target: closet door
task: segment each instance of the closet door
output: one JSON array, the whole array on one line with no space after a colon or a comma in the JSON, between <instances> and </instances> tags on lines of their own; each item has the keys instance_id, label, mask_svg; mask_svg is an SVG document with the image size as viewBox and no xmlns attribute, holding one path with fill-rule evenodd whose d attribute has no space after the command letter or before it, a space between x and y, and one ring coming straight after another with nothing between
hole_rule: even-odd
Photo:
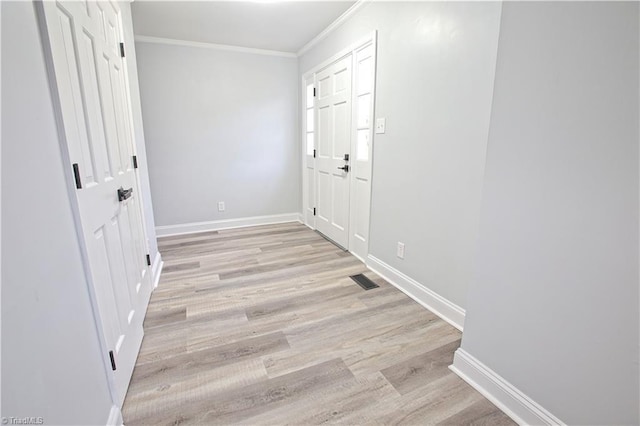
<instances>
[{"instance_id":1,"label":"closet door","mask_svg":"<svg viewBox=\"0 0 640 426\"><path fill-rule=\"evenodd\" d=\"M134 158L134 149L126 72L122 46L123 36L121 13L117 2L44 1L39 3L48 39L49 56L60 115L59 127L64 147L68 152L70 180L73 184L84 248L84 253L96 319L105 349L105 366L108 370L116 404L122 406L143 336L142 324L151 287L150 276Z\"/></svg>"}]
</instances>

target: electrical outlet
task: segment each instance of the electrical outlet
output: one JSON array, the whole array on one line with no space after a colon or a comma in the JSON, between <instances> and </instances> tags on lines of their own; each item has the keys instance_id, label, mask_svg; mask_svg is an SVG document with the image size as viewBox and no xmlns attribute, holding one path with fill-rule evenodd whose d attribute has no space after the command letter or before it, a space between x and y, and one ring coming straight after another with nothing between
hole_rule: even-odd
<instances>
[{"instance_id":1,"label":"electrical outlet","mask_svg":"<svg viewBox=\"0 0 640 426\"><path fill-rule=\"evenodd\" d=\"M218 211L220 212L224 212L225 210L225 202L221 201L222 202L218 202Z\"/></svg>"},{"instance_id":2,"label":"electrical outlet","mask_svg":"<svg viewBox=\"0 0 640 426\"><path fill-rule=\"evenodd\" d=\"M378 118L376 119L375 132L377 134L383 134L385 133L386 123L386 119L384 118Z\"/></svg>"},{"instance_id":3,"label":"electrical outlet","mask_svg":"<svg viewBox=\"0 0 640 426\"><path fill-rule=\"evenodd\" d=\"M398 242L397 245L397 257L401 259L404 259L405 249L405 244L401 242Z\"/></svg>"}]
</instances>

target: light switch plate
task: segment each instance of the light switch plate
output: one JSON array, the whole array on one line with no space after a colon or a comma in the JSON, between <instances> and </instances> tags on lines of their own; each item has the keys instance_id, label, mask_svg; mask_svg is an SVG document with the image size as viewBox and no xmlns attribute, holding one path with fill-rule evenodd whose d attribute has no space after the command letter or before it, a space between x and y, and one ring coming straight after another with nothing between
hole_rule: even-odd
<instances>
[{"instance_id":1,"label":"light switch plate","mask_svg":"<svg viewBox=\"0 0 640 426\"><path fill-rule=\"evenodd\" d=\"M378 134L383 134L385 133L386 119L384 118L377 118L376 120L375 133Z\"/></svg>"}]
</instances>

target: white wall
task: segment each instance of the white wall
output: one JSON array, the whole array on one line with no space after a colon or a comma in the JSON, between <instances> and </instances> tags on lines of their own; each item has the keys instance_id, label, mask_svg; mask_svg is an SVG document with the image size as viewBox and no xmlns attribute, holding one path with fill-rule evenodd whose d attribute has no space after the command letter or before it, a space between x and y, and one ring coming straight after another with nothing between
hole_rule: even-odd
<instances>
[{"instance_id":1,"label":"white wall","mask_svg":"<svg viewBox=\"0 0 640 426\"><path fill-rule=\"evenodd\" d=\"M370 254L459 306L464 307L473 263L473 248L476 241L497 47L501 4L496 2L373 2L362 8L327 38L300 58L301 74L373 30L378 29L378 56L375 116L386 118L386 134L374 137ZM396 245L400 241L406 244L405 260L396 258Z\"/></svg>"},{"instance_id":2,"label":"white wall","mask_svg":"<svg viewBox=\"0 0 640 426\"><path fill-rule=\"evenodd\" d=\"M295 58L280 57L180 46L139 42L137 46L139 78L152 194L157 225L170 225L291 213L300 211L300 168L297 136L297 62ZM226 212L219 213L216 204L220 201L226 202Z\"/></svg>"},{"instance_id":3,"label":"white wall","mask_svg":"<svg viewBox=\"0 0 640 426\"><path fill-rule=\"evenodd\" d=\"M508 2L503 9L476 268L470 292L462 348L567 424L639 424L639 305L638 249L639 135L639 24L638 3Z\"/></svg>"},{"instance_id":4,"label":"white wall","mask_svg":"<svg viewBox=\"0 0 640 426\"><path fill-rule=\"evenodd\" d=\"M31 2L2 2L1 26L2 118L2 260L2 367L2 417L42 416L46 424L105 424L112 406L94 322L67 187L56 126L34 6Z\"/></svg>"}]
</instances>

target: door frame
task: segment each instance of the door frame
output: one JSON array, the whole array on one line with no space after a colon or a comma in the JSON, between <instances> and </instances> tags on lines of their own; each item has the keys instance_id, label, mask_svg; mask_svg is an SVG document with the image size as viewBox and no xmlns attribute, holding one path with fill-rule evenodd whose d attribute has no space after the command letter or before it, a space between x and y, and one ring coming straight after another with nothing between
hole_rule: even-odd
<instances>
[{"instance_id":1,"label":"door frame","mask_svg":"<svg viewBox=\"0 0 640 426\"><path fill-rule=\"evenodd\" d=\"M91 272L91 265L83 232L78 195L67 138L64 125L60 94L55 69L44 6L42 2L36 0L35 7L46 67L48 83L52 98L52 104L55 117L62 162L65 169L65 179L79 248L83 266L83 271L89 297L93 319L93 324L101 352L101 360L112 403L108 424L123 424L121 407L118 401L118 392L115 380L110 368L111 362L109 355L110 348L104 333L94 281ZM124 83L126 110L123 115L130 122L127 130L130 134L132 154L137 156L137 147L135 134L129 76L129 64L126 55L123 60ZM144 240L143 246L149 253L149 240L145 221L146 213L141 196L138 204L140 211L140 224ZM120 29L118 36L126 46L132 45L134 40L128 40L125 35L123 13L119 9ZM151 284L151 290L146 299L145 311L154 288L152 280L152 267L147 265L147 271ZM135 172L135 177L139 191L141 187L139 172Z\"/></svg>"},{"instance_id":2,"label":"door frame","mask_svg":"<svg viewBox=\"0 0 640 426\"><path fill-rule=\"evenodd\" d=\"M351 44L325 60L314 66L301 76L300 89L301 95L299 109L301 116L300 123L302 190L302 208L301 219L302 223L311 229L316 230L316 218L310 210L311 203L316 205L317 187L317 182L313 182L314 188L313 194L310 194L308 169L316 169L313 157L307 155L307 87L309 82L313 82L316 73L346 56L351 55L352 67L352 78L351 105L352 105L350 158L355 159L357 128L356 112L357 92L357 79L356 64L357 52L369 45L373 46L373 80L372 84L369 131L371 136L371 147L370 152L371 172L369 177L368 194L368 204L366 211L369 225L367 230L366 253L357 253L353 252L354 242L353 226L354 216L355 173L349 173L350 186L349 227L349 247L345 248L365 264L369 249L372 181L373 169L373 159L375 111L376 78L377 70L377 31L375 30L366 36ZM314 132L314 149L317 145L316 131ZM317 120L314 116L314 125L317 125Z\"/></svg>"}]
</instances>

